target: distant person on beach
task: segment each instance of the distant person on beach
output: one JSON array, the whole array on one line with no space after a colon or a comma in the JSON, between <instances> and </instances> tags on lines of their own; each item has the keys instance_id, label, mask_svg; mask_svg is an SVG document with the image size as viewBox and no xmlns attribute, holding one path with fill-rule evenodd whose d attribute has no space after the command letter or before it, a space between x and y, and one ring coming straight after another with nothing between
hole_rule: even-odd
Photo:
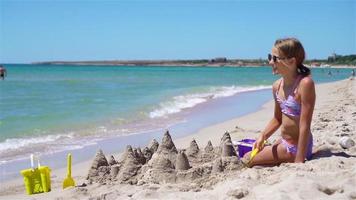
<instances>
[{"instance_id":1,"label":"distant person on beach","mask_svg":"<svg viewBox=\"0 0 356 200\"><path fill-rule=\"evenodd\" d=\"M329 69L328 75L331 76L332 76L332 73Z\"/></svg>"},{"instance_id":2,"label":"distant person on beach","mask_svg":"<svg viewBox=\"0 0 356 200\"><path fill-rule=\"evenodd\" d=\"M294 38L286 38L276 40L271 52L268 56L269 63L272 67L273 74L277 74L282 77L273 83L272 87L274 100L274 115L256 141L253 146L259 149L259 153L250 161L250 153L246 154L242 161L249 161L248 166L261 165L275 165L286 162L304 163L305 159L310 159L312 155L313 138L310 129L316 96L314 82L310 75L310 69L304 66L303 62L305 58L305 51L300 41ZM281 131L281 138L270 146L265 146L264 143L271 135L275 133L279 127Z\"/></svg>"},{"instance_id":3,"label":"distant person on beach","mask_svg":"<svg viewBox=\"0 0 356 200\"><path fill-rule=\"evenodd\" d=\"M0 77L3 81L5 79L6 73L6 68L4 68L1 64L0 66Z\"/></svg>"},{"instance_id":4,"label":"distant person on beach","mask_svg":"<svg viewBox=\"0 0 356 200\"><path fill-rule=\"evenodd\" d=\"M355 76L355 69L353 69L352 68L351 75L350 79L353 80Z\"/></svg>"}]
</instances>

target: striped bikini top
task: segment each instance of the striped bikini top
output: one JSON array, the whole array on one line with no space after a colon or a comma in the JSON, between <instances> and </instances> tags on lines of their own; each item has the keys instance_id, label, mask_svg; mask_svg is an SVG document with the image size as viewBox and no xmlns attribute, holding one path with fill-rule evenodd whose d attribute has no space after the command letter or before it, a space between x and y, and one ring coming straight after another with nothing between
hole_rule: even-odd
<instances>
[{"instance_id":1,"label":"striped bikini top","mask_svg":"<svg viewBox=\"0 0 356 200\"><path fill-rule=\"evenodd\" d=\"M278 92L282 83L283 79L279 82L279 85L277 91L275 92L275 96L276 100L279 104L281 109L281 112L288 116L295 117L296 117L300 116L301 110L301 104L295 100L296 88L296 87L301 79L301 76L298 76L291 90L284 96L288 97L284 100L280 97L279 98Z\"/></svg>"}]
</instances>

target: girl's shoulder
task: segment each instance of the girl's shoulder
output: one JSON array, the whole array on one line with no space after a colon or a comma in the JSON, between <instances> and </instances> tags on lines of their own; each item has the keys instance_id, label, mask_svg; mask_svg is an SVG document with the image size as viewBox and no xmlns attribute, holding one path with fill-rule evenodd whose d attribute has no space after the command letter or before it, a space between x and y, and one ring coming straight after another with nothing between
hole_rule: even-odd
<instances>
[{"instance_id":1,"label":"girl's shoulder","mask_svg":"<svg viewBox=\"0 0 356 200\"><path fill-rule=\"evenodd\" d=\"M315 92L315 84L311 76L309 75L310 76L306 76L301 79L296 90L298 94L303 95L307 95L311 94Z\"/></svg>"},{"instance_id":2,"label":"girl's shoulder","mask_svg":"<svg viewBox=\"0 0 356 200\"><path fill-rule=\"evenodd\" d=\"M307 76L306 76L302 78L301 79L299 83L299 87L303 88L307 88L314 87L315 84L311 76L309 75Z\"/></svg>"}]
</instances>

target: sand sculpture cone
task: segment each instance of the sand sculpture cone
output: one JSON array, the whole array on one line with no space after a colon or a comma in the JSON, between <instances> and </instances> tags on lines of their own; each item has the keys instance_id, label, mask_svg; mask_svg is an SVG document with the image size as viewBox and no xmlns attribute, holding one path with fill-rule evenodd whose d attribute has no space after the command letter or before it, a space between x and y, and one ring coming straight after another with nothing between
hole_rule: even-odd
<instances>
[{"instance_id":1,"label":"sand sculpture cone","mask_svg":"<svg viewBox=\"0 0 356 200\"><path fill-rule=\"evenodd\" d=\"M187 150L187 155L190 156L194 156L199 153L199 147L195 139L193 139L190 144L189 148Z\"/></svg>"},{"instance_id":2,"label":"sand sculpture cone","mask_svg":"<svg viewBox=\"0 0 356 200\"><path fill-rule=\"evenodd\" d=\"M223 144L228 143L232 143L230 134L228 134L230 133L226 131L221 139L220 146L221 147L223 147Z\"/></svg>"},{"instance_id":3,"label":"sand sculpture cone","mask_svg":"<svg viewBox=\"0 0 356 200\"><path fill-rule=\"evenodd\" d=\"M178 156L177 154L176 164L175 168L178 170L188 170L190 167L188 159L185 153L183 152L185 151L179 151Z\"/></svg>"},{"instance_id":4,"label":"sand sculpture cone","mask_svg":"<svg viewBox=\"0 0 356 200\"><path fill-rule=\"evenodd\" d=\"M138 171L141 167L141 162L132 148L127 148L127 152L126 157L122 165L118 174L118 179L123 182L127 181L127 180L136 175Z\"/></svg>"},{"instance_id":5,"label":"sand sculpture cone","mask_svg":"<svg viewBox=\"0 0 356 200\"><path fill-rule=\"evenodd\" d=\"M112 165L111 168L110 173L110 177L111 175L112 179L116 178L117 175L120 169L120 166L118 165Z\"/></svg>"},{"instance_id":6,"label":"sand sculpture cone","mask_svg":"<svg viewBox=\"0 0 356 200\"><path fill-rule=\"evenodd\" d=\"M104 154L100 148L99 150L96 154L90 169L89 170L87 178L88 179L92 177L98 176L99 172L99 170L98 172L99 167L105 166L109 166L109 164Z\"/></svg>"},{"instance_id":7,"label":"sand sculpture cone","mask_svg":"<svg viewBox=\"0 0 356 200\"><path fill-rule=\"evenodd\" d=\"M166 131L162 139L162 141L161 146L160 144L157 151L158 153L167 152L178 153L176 148L169 133L169 131Z\"/></svg>"},{"instance_id":8,"label":"sand sculpture cone","mask_svg":"<svg viewBox=\"0 0 356 200\"><path fill-rule=\"evenodd\" d=\"M176 181L176 176L175 165L177 157L177 150L170 136L168 130L164 135L162 139L162 143L158 147L156 152L152 151L153 154L152 157L142 170L140 170L144 172L142 179L148 182L161 183L172 183Z\"/></svg>"},{"instance_id":9,"label":"sand sculpture cone","mask_svg":"<svg viewBox=\"0 0 356 200\"><path fill-rule=\"evenodd\" d=\"M154 154L149 162L149 166L150 166L155 169L163 170L164 171L174 169L175 167L173 163L169 157L162 154Z\"/></svg>"},{"instance_id":10,"label":"sand sculpture cone","mask_svg":"<svg viewBox=\"0 0 356 200\"><path fill-rule=\"evenodd\" d=\"M141 148L136 148L134 152L136 157L140 162L141 164L145 164L146 163L146 159L143 154L141 150Z\"/></svg>"},{"instance_id":11,"label":"sand sculpture cone","mask_svg":"<svg viewBox=\"0 0 356 200\"><path fill-rule=\"evenodd\" d=\"M212 167L212 172L221 172L225 169L223 167L221 158L219 158L215 160Z\"/></svg>"},{"instance_id":12,"label":"sand sculpture cone","mask_svg":"<svg viewBox=\"0 0 356 200\"><path fill-rule=\"evenodd\" d=\"M150 144L149 147L150 151L151 149L152 154L157 151L158 147L159 147L159 143L154 139L153 139Z\"/></svg>"},{"instance_id":13,"label":"sand sculpture cone","mask_svg":"<svg viewBox=\"0 0 356 200\"><path fill-rule=\"evenodd\" d=\"M220 145L219 149L220 148L219 152L220 152L222 156L235 156L237 155L233 147L231 137L229 133L227 132L226 131L221 139Z\"/></svg>"},{"instance_id":14,"label":"sand sculpture cone","mask_svg":"<svg viewBox=\"0 0 356 200\"><path fill-rule=\"evenodd\" d=\"M120 164L124 163L125 159L126 161L127 155L130 154L128 153L133 151L133 150L131 145L127 145L125 150L123 154L122 154L120 158L120 159L116 162Z\"/></svg>"},{"instance_id":15,"label":"sand sculpture cone","mask_svg":"<svg viewBox=\"0 0 356 200\"><path fill-rule=\"evenodd\" d=\"M111 155L108 162L110 166L113 165L117 164L117 162L114 157L115 156Z\"/></svg>"},{"instance_id":16,"label":"sand sculpture cone","mask_svg":"<svg viewBox=\"0 0 356 200\"><path fill-rule=\"evenodd\" d=\"M139 155L137 151L137 149L128 148L127 150L127 154L124 164L129 162L125 162L128 160L128 161L132 161L136 163L136 162L139 163L141 162L139 162L139 158L138 154Z\"/></svg>"},{"instance_id":17,"label":"sand sculpture cone","mask_svg":"<svg viewBox=\"0 0 356 200\"><path fill-rule=\"evenodd\" d=\"M234 149L232 144L230 143L225 143L223 146L222 152L222 156L227 157L232 156L236 156L236 153Z\"/></svg>"},{"instance_id":18,"label":"sand sculpture cone","mask_svg":"<svg viewBox=\"0 0 356 200\"><path fill-rule=\"evenodd\" d=\"M167 170L174 169L174 164L176 161L177 153L178 153L176 148L174 144L168 131L163 135L162 142L159 146L157 150L153 155L149 163L147 164L153 168L163 170Z\"/></svg>"},{"instance_id":19,"label":"sand sculpture cone","mask_svg":"<svg viewBox=\"0 0 356 200\"><path fill-rule=\"evenodd\" d=\"M145 157L146 163L152 158L153 153L150 148L146 147L145 147L142 152L144 157Z\"/></svg>"},{"instance_id":20,"label":"sand sculpture cone","mask_svg":"<svg viewBox=\"0 0 356 200\"><path fill-rule=\"evenodd\" d=\"M208 153L212 153L214 150L214 148L210 140L209 140L206 147L204 149L205 152Z\"/></svg>"}]
</instances>

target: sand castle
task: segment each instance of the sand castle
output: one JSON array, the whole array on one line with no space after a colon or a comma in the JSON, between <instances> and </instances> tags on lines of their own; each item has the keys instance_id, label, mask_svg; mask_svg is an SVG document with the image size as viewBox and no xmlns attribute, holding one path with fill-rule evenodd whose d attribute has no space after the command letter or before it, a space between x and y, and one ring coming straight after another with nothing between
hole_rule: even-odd
<instances>
[{"instance_id":1,"label":"sand castle","mask_svg":"<svg viewBox=\"0 0 356 200\"><path fill-rule=\"evenodd\" d=\"M133 148L129 145L119 159L117 160L111 155L108 162L105 156L101 150L97 152L87 176L88 183L115 184L115 183L136 185L140 185L148 183L154 183L158 184L165 183L176 183L202 180L217 175L222 172L241 169L243 165L238 158L236 153L232 145L230 134L226 132L221 139L220 145L214 148L210 140L207 145L203 150L199 148L197 142L193 139L187 149L177 149L168 131L165 131L161 144L154 139L149 146L142 150L139 148Z\"/></svg>"}]
</instances>

